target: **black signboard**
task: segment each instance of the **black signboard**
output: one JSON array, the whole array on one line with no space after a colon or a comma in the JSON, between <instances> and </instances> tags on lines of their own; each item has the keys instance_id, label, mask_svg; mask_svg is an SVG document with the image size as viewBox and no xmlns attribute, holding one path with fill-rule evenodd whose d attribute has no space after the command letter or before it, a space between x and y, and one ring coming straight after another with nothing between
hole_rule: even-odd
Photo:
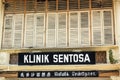
<instances>
[{"instance_id":1,"label":"black signboard","mask_svg":"<svg viewBox=\"0 0 120 80\"><path fill-rule=\"evenodd\" d=\"M80 64L95 64L95 52L41 52L37 53L19 53L18 61L18 65L70 65L77 64L75 65Z\"/></svg>"},{"instance_id":2,"label":"black signboard","mask_svg":"<svg viewBox=\"0 0 120 80\"><path fill-rule=\"evenodd\" d=\"M99 76L99 72L97 71L20 71L22 72L18 72L18 78L63 78L76 77L98 77Z\"/></svg>"}]
</instances>

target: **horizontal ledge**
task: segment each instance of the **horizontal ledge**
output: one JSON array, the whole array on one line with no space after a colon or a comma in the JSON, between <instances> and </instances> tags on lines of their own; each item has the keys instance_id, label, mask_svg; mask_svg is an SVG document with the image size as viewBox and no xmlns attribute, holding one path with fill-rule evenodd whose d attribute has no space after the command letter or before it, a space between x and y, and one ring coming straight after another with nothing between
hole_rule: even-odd
<instances>
[{"instance_id":1,"label":"horizontal ledge","mask_svg":"<svg viewBox=\"0 0 120 80\"><path fill-rule=\"evenodd\" d=\"M5 66L1 65L0 68L1 71L56 71L54 70L60 71L58 70L68 71L75 70L73 71L80 70L84 70L82 71L86 70L85 71L89 70L87 71L92 70L120 70L120 64L99 64L95 65L48 65L44 66L46 65L39 66L41 65L37 66L23 66L13 65Z\"/></svg>"},{"instance_id":2,"label":"horizontal ledge","mask_svg":"<svg viewBox=\"0 0 120 80\"><path fill-rule=\"evenodd\" d=\"M46 52L59 51L78 51L76 50L81 51L100 51L107 50L113 48L111 49L118 48L118 46L116 45L112 45L110 46L89 46L77 47L71 48L73 47L65 48L28 48L14 49L1 49L0 52L4 52L13 53L28 52L33 52L31 51L35 52L33 51L42 52Z\"/></svg>"}]
</instances>

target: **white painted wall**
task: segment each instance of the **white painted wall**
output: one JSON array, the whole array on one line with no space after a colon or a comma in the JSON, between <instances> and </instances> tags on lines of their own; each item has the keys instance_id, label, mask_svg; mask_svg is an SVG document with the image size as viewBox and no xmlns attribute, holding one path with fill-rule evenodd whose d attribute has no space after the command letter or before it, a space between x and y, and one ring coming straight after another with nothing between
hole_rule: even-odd
<instances>
[{"instance_id":1,"label":"white painted wall","mask_svg":"<svg viewBox=\"0 0 120 80\"><path fill-rule=\"evenodd\" d=\"M0 80L7 80L3 77L0 77Z\"/></svg>"},{"instance_id":2,"label":"white painted wall","mask_svg":"<svg viewBox=\"0 0 120 80\"><path fill-rule=\"evenodd\" d=\"M0 50L1 48L1 43L2 37L2 33L3 21L3 12L4 8L3 10L4 7L2 2L4 1L2 0L0 0Z\"/></svg>"},{"instance_id":3,"label":"white painted wall","mask_svg":"<svg viewBox=\"0 0 120 80\"><path fill-rule=\"evenodd\" d=\"M115 56L119 61L120 59L120 0L113 0L114 4L114 8L115 22L115 29L116 39L116 43L118 47L119 48L115 50ZM119 55L119 56L118 57L118 55Z\"/></svg>"},{"instance_id":4,"label":"white painted wall","mask_svg":"<svg viewBox=\"0 0 120 80\"><path fill-rule=\"evenodd\" d=\"M9 65L9 60L10 56L9 55L11 54L4 52L0 52L0 65Z\"/></svg>"}]
</instances>

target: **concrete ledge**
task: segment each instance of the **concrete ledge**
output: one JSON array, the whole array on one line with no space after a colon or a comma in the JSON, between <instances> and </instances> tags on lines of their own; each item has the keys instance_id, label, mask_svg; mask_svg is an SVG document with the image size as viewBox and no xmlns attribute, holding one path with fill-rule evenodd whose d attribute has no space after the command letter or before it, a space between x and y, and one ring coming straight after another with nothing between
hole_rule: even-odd
<instances>
[{"instance_id":1,"label":"concrete ledge","mask_svg":"<svg viewBox=\"0 0 120 80\"><path fill-rule=\"evenodd\" d=\"M92 70L119 70L120 68L120 64L100 64L96 65L51 65L47 66L49 65L43 66L38 65L40 66L20 66L16 65L2 66L1 64L0 69L2 71L51 71L58 70L56 71L62 70L66 71L77 70L85 70L85 71L89 70L87 71Z\"/></svg>"}]
</instances>

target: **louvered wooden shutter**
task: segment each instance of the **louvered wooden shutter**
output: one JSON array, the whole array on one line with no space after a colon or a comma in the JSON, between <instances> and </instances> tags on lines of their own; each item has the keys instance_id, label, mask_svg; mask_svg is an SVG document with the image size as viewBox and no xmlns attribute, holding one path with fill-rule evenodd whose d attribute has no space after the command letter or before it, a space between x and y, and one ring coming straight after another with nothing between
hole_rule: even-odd
<instances>
[{"instance_id":1,"label":"louvered wooden shutter","mask_svg":"<svg viewBox=\"0 0 120 80\"><path fill-rule=\"evenodd\" d=\"M59 13L58 16L58 23L57 36L57 47L66 47L67 45L67 27L66 29L67 24L66 17L66 13Z\"/></svg>"},{"instance_id":2,"label":"louvered wooden shutter","mask_svg":"<svg viewBox=\"0 0 120 80\"><path fill-rule=\"evenodd\" d=\"M26 11L34 11L35 9L35 0L26 0Z\"/></svg>"},{"instance_id":3,"label":"louvered wooden shutter","mask_svg":"<svg viewBox=\"0 0 120 80\"><path fill-rule=\"evenodd\" d=\"M58 10L67 10L67 0L58 0Z\"/></svg>"},{"instance_id":4,"label":"louvered wooden shutter","mask_svg":"<svg viewBox=\"0 0 120 80\"><path fill-rule=\"evenodd\" d=\"M80 35L81 40L80 38L81 44L82 45L89 45L90 44L90 40L89 33L90 35L89 31L90 27L89 29L89 16L88 12L81 12L80 15L80 33L81 37Z\"/></svg>"},{"instance_id":5,"label":"louvered wooden shutter","mask_svg":"<svg viewBox=\"0 0 120 80\"><path fill-rule=\"evenodd\" d=\"M48 0L48 11L52 11L56 10L56 0Z\"/></svg>"},{"instance_id":6,"label":"louvered wooden shutter","mask_svg":"<svg viewBox=\"0 0 120 80\"><path fill-rule=\"evenodd\" d=\"M92 0L92 2L91 7L94 8L101 8L102 3L101 0Z\"/></svg>"},{"instance_id":7,"label":"louvered wooden shutter","mask_svg":"<svg viewBox=\"0 0 120 80\"><path fill-rule=\"evenodd\" d=\"M5 18L4 26L4 30L3 43L2 48L9 49L13 47L12 43L13 45L13 15L6 15Z\"/></svg>"},{"instance_id":8,"label":"louvered wooden shutter","mask_svg":"<svg viewBox=\"0 0 120 80\"><path fill-rule=\"evenodd\" d=\"M106 7L104 8L108 7L109 8L110 6L111 8L114 0L102 0L103 2L103 7Z\"/></svg>"},{"instance_id":9,"label":"louvered wooden shutter","mask_svg":"<svg viewBox=\"0 0 120 80\"><path fill-rule=\"evenodd\" d=\"M44 47L44 38L45 34L44 36L45 24L45 15L41 13L42 14L36 14L36 21L35 25L36 23L35 27L36 26L35 30L36 28L35 32L36 42L35 40L36 44L35 42L37 48L42 47Z\"/></svg>"},{"instance_id":10,"label":"louvered wooden shutter","mask_svg":"<svg viewBox=\"0 0 120 80\"><path fill-rule=\"evenodd\" d=\"M46 0L37 0L36 9L38 11L45 11L45 4Z\"/></svg>"},{"instance_id":11,"label":"louvered wooden shutter","mask_svg":"<svg viewBox=\"0 0 120 80\"><path fill-rule=\"evenodd\" d=\"M23 12L24 10L24 0L16 0L14 1L15 3L15 11L18 12Z\"/></svg>"},{"instance_id":12,"label":"louvered wooden shutter","mask_svg":"<svg viewBox=\"0 0 120 80\"><path fill-rule=\"evenodd\" d=\"M5 12L14 12L15 2L14 0L6 0L9 5L8 6L10 7L5 7Z\"/></svg>"},{"instance_id":13,"label":"louvered wooden shutter","mask_svg":"<svg viewBox=\"0 0 120 80\"><path fill-rule=\"evenodd\" d=\"M34 42L33 44L34 38L34 14L26 14L26 20L25 24L26 22L25 31L25 42L24 40L25 44L24 42L25 47L33 47Z\"/></svg>"},{"instance_id":14,"label":"louvered wooden shutter","mask_svg":"<svg viewBox=\"0 0 120 80\"><path fill-rule=\"evenodd\" d=\"M80 9L90 8L89 7L89 0L80 0Z\"/></svg>"},{"instance_id":15,"label":"louvered wooden shutter","mask_svg":"<svg viewBox=\"0 0 120 80\"><path fill-rule=\"evenodd\" d=\"M111 11L103 11L104 25L104 44L114 44L113 40L113 36L112 23L112 15Z\"/></svg>"},{"instance_id":16,"label":"louvered wooden shutter","mask_svg":"<svg viewBox=\"0 0 120 80\"><path fill-rule=\"evenodd\" d=\"M71 10L78 9L78 0L69 0L69 9Z\"/></svg>"},{"instance_id":17,"label":"louvered wooden shutter","mask_svg":"<svg viewBox=\"0 0 120 80\"><path fill-rule=\"evenodd\" d=\"M48 17L47 28L47 38L46 47L56 47L56 13L48 13Z\"/></svg>"},{"instance_id":18,"label":"louvered wooden shutter","mask_svg":"<svg viewBox=\"0 0 120 80\"><path fill-rule=\"evenodd\" d=\"M70 29L69 34L70 32L69 36L70 34L69 39L69 46L72 47L77 47L78 45L78 29L79 31L78 26L78 13L76 12L72 12L74 13L70 13L70 23L69 21L70 25Z\"/></svg>"},{"instance_id":19,"label":"louvered wooden shutter","mask_svg":"<svg viewBox=\"0 0 120 80\"><path fill-rule=\"evenodd\" d=\"M102 18L101 20L102 16L100 11L93 11L92 14L92 30L93 36L92 34L93 39L93 43L92 41L93 45L101 45L102 43L102 31L101 33L102 29L102 20L101 22Z\"/></svg>"},{"instance_id":20,"label":"louvered wooden shutter","mask_svg":"<svg viewBox=\"0 0 120 80\"><path fill-rule=\"evenodd\" d=\"M23 24L24 26L23 22L24 18L23 20L24 16L25 15L20 14L16 14L15 16L14 14L14 22L15 20L14 27L14 43L13 44L14 48L21 48L22 44L22 40L23 28Z\"/></svg>"}]
</instances>

